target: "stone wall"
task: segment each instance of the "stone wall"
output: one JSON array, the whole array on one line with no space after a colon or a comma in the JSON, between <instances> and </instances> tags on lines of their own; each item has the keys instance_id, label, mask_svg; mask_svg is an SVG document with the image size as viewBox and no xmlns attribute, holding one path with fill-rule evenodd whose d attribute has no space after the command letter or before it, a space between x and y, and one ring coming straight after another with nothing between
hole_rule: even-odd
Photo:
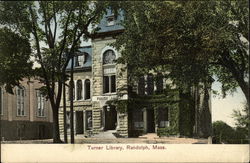
<instances>
[{"instance_id":1,"label":"stone wall","mask_svg":"<svg viewBox=\"0 0 250 163\"><path fill-rule=\"evenodd\" d=\"M121 54L111 47L109 47L109 44L115 41L113 38L106 37L105 39L97 39L92 41L93 49L92 72L93 76L92 81L93 79L93 89L92 87L93 96L117 96L117 100L127 99L127 72L122 70L123 67L124 69L124 65L118 64L116 64L116 89L117 89L116 93L108 94L103 94L103 72L102 59L102 55L105 51L106 50L110 49L114 50L118 58ZM98 100L100 101L93 101L93 125L94 133L96 133L102 130L100 123L101 121L100 112L103 108L107 101L103 100ZM117 133L122 136L127 137L128 135L128 122L127 120L128 118L126 113L119 113L117 109L118 118L117 120L118 122Z\"/></svg>"}]
</instances>

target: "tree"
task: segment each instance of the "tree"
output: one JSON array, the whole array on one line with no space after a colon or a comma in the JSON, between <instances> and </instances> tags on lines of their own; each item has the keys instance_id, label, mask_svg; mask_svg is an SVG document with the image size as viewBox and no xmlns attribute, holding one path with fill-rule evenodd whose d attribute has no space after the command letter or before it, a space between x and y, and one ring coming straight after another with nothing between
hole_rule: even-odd
<instances>
[{"instance_id":1,"label":"tree","mask_svg":"<svg viewBox=\"0 0 250 163\"><path fill-rule=\"evenodd\" d=\"M0 73L0 85L5 85L6 90L10 93L13 93L12 88L17 85L19 85L19 83L24 77L28 77L32 75L31 69L33 64L30 60L31 53L31 49L29 41L25 38L16 33L12 32L12 31L6 28L1 28L0 31L0 68L1 66Z\"/></svg>"},{"instance_id":2,"label":"tree","mask_svg":"<svg viewBox=\"0 0 250 163\"><path fill-rule=\"evenodd\" d=\"M112 45L121 50L122 58L117 62L127 63L132 75L140 73L142 71L146 72L150 70L161 71L169 71L168 75L173 81L179 85L195 85L201 82L211 82L212 77L216 76L222 84L222 89L224 96L229 91L234 91L237 86L241 88L248 102L249 102L249 64L248 59L249 55L248 50L249 41L248 34L249 25L248 18L249 14L248 1L176 1L132 2L130 1L119 4L125 10L125 19L123 23L126 30L123 34L117 37L116 43Z\"/></svg>"},{"instance_id":3,"label":"tree","mask_svg":"<svg viewBox=\"0 0 250 163\"><path fill-rule=\"evenodd\" d=\"M16 31L28 40L32 45L33 51L36 61L42 66L36 69L36 76L46 85L43 89L50 101L53 114L53 143L61 143L59 132L58 112L60 104L62 92L62 86L66 79L65 71L69 61L77 51L83 38L87 39L97 30L93 29L90 33L88 29L90 25L98 22L105 10L106 2L98 1L65 1L61 2L57 1L20 2L13 2L8 1L0 3L0 20L1 24L12 31Z\"/></svg>"},{"instance_id":4,"label":"tree","mask_svg":"<svg viewBox=\"0 0 250 163\"><path fill-rule=\"evenodd\" d=\"M233 114L232 115L235 120L236 129L237 133L240 133L237 135L241 135L241 138L245 139L249 138L249 134L250 130L249 131L250 123L249 112L249 108L247 107L250 107L246 104L245 103L244 109L242 111L238 110L233 110Z\"/></svg>"},{"instance_id":5,"label":"tree","mask_svg":"<svg viewBox=\"0 0 250 163\"><path fill-rule=\"evenodd\" d=\"M234 137L234 134L235 132L233 128L225 123L226 122L220 121L215 121L217 122L213 122L213 139L214 143L218 144L219 143L230 143Z\"/></svg>"}]
</instances>

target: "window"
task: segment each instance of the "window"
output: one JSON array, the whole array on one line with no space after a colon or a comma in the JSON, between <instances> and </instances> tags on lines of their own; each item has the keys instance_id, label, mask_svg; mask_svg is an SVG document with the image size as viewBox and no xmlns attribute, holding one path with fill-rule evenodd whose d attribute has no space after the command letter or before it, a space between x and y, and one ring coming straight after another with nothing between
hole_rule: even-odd
<instances>
[{"instance_id":1,"label":"window","mask_svg":"<svg viewBox=\"0 0 250 163\"><path fill-rule=\"evenodd\" d=\"M113 50L108 50L104 52L103 57L103 65L108 64L114 64L115 62L116 56Z\"/></svg>"},{"instance_id":2,"label":"window","mask_svg":"<svg viewBox=\"0 0 250 163\"><path fill-rule=\"evenodd\" d=\"M37 116L40 117L44 117L45 115L45 105L46 103L45 98L38 89L36 93L37 99Z\"/></svg>"},{"instance_id":3,"label":"window","mask_svg":"<svg viewBox=\"0 0 250 163\"><path fill-rule=\"evenodd\" d=\"M167 108L159 108L158 111L158 127L160 128L164 128L169 126L168 110Z\"/></svg>"},{"instance_id":4,"label":"window","mask_svg":"<svg viewBox=\"0 0 250 163\"><path fill-rule=\"evenodd\" d=\"M151 74L150 73L147 77L147 93L148 95L152 95L154 90L154 84L153 75Z\"/></svg>"},{"instance_id":5,"label":"window","mask_svg":"<svg viewBox=\"0 0 250 163\"><path fill-rule=\"evenodd\" d=\"M0 115L3 115L3 91L1 87L0 88Z\"/></svg>"},{"instance_id":6,"label":"window","mask_svg":"<svg viewBox=\"0 0 250 163\"><path fill-rule=\"evenodd\" d=\"M85 98L83 99L87 100L85 99L90 99L90 81L91 80L87 79L85 81L85 89L84 87L85 93Z\"/></svg>"},{"instance_id":7,"label":"window","mask_svg":"<svg viewBox=\"0 0 250 163\"><path fill-rule=\"evenodd\" d=\"M110 16L108 17L107 18L107 26L110 26L115 25L115 17L114 16Z\"/></svg>"},{"instance_id":8,"label":"window","mask_svg":"<svg viewBox=\"0 0 250 163\"><path fill-rule=\"evenodd\" d=\"M111 86L110 90L111 94L112 92L116 92L116 77L117 76L113 75L110 77L110 81L111 85L110 88Z\"/></svg>"},{"instance_id":9,"label":"window","mask_svg":"<svg viewBox=\"0 0 250 163\"><path fill-rule=\"evenodd\" d=\"M103 80L103 93L112 93L116 92L116 73L115 62L116 56L113 50L106 50L103 55L103 75L104 73Z\"/></svg>"},{"instance_id":10,"label":"window","mask_svg":"<svg viewBox=\"0 0 250 163\"><path fill-rule=\"evenodd\" d=\"M76 56L74 61L75 63L75 67L80 67L78 66L82 67L84 63L85 65L86 61L87 63L88 53L83 53L83 54Z\"/></svg>"},{"instance_id":11,"label":"window","mask_svg":"<svg viewBox=\"0 0 250 163\"><path fill-rule=\"evenodd\" d=\"M76 83L77 87L77 100L83 99L82 98L82 81L81 80L77 80L77 85Z\"/></svg>"},{"instance_id":12,"label":"window","mask_svg":"<svg viewBox=\"0 0 250 163\"><path fill-rule=\"evenodd\" d=\"M25 94L24 88L20 87L17 87L16 92L17 97L16 95L17 101L17 116L23 116L25 115L24 108L24 92Z\"/></svg>"},{"instance_id":13,"label":"window","mask_svg":"<svg viewBox=\"0 0 250 163\"><path fill-rule=\"evenodd\" d=\"M87 120L86 125L86 129L88 130L92 129L92 111L86 111L86 122Z\"/></svg>"},{"instance_id":14,"label":"window","mask_svg":"<svg viewBox=\"0 0 250 163\"><path fill-rule=\"evenodd\" d=\"M157 74L156 85L156 92L158 93L162 93L163 91L163 75L160 73Z\"/></svg>"},{"instance_id":15,"label":"window","mask_svg":"<svg viewBox=\"0 0 250 163\"><path fill-rule=\"evenodd\" d=\"M144 95L145 93L145 81L144 76L142 76L139 78L138 85L138 94L140 95Z\"/></svg>"},{"instance_id":16,"label":"window","mask_svg":"<svg viewBox=\"0 0 250 163\"><path fill-rule=\"evenodd\" d=\"M103 87L104 87L103 89L103 93L115 93L116 91L116 76L114 75L110 75L112 76L104 76L103 81L104 82Z\"/></svg>"},{"instance_id":17,"label":"window","mask_svg":"<svg viewBox=\"0 0 250 163\"><path fill-rule=\"evenodd\" d=\"M68 90L68 100L70 101L71 100L70 87L69 85ZM75 85L73 81L73 100L75 100ZM70 86L70 83L69 84Z\"/></svg>"},{"instance_id":18,"label":"window","mask_svg":"<svg viewBox=\"0 0 250 163\"><path fill-rule=\"evenodd\" d=\"M144 127L143 116L143 110L142 109L138 109L134 111L133 114L134 128L137 129L142 129Z\"/></svg>"}]
</instances>

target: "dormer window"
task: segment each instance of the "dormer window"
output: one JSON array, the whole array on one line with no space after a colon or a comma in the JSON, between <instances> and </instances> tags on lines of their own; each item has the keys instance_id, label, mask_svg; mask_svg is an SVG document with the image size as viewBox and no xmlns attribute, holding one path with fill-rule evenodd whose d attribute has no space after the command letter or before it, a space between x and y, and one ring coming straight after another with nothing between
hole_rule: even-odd
<instances>
[{"instance_id":1,"label":"dormer window","mask_svg":"<svg viewBox=\"0 0 250 163\"><path fill-rule=\"evenodd\" d=\"M75 67L82 67L84 63L85 64L87 61L88 53L84 53L75 57Z\"/></svg>"},{"instance_id":2,"label":"dormer window","mask_svg":"<svg viewBox=\"0 0 250 163\"><path fill-rule=\"evenodd\" d=\"M115 17L114 16L110 16L108 17L107 18L107 26L110 26L115 25Z\"/></svg>"}]
</instances>

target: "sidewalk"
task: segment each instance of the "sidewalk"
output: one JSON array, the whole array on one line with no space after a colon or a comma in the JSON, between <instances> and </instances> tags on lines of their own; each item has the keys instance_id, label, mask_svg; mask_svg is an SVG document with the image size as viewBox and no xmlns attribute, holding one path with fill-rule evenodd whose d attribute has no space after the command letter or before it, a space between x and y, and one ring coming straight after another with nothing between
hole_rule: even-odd
<instances>
[{"instance_id":1,"label":"sidewalk","mask_svg":"<svg viewBox=\"0 0 250 163\"><path fill-rule=\"evenodd\" d=\"M112 134L113 130L108 132L103 132L97 135L87 138L82 135L76 135L75 138L75 144L208 144L208 139L200 139L188 138L168 137L159 137L155 134L148 134L141 136L138 138L117 138ZM46 139L44 140L30 140L10 141L6 141L0 143L4 144L52 144L54 140L50 139ZM68 136L68 143L70 143L70 136ZM60 138L63 140L63 137Z\"/></svg>"}]
</instances>

